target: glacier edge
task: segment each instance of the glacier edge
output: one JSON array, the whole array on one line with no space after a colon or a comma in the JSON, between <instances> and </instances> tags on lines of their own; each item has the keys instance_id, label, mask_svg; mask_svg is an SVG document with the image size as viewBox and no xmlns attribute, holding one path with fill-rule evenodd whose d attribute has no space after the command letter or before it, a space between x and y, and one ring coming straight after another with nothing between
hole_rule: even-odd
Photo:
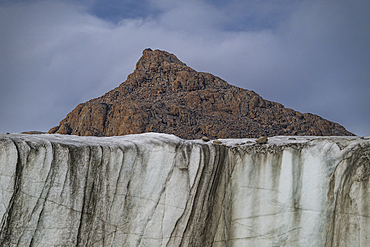
<instances>
[{"instance_id":1,"label":"glacier edge","mask_svg":"<svg viewBox=\"0 0 370 247\"><path fill-rule=\"evenodd\" d=\"M0 215L1 219L0 246L332 246L367 246L370 234L370 138L346 137L296 137L294 141L286 137L271 137L266 145L255 144L253 139L225 139L219 144L197 140L184 140L172 135L153 133L115 137L85 137L56 135L0 135Z\"/></svg>"}]
</instances>

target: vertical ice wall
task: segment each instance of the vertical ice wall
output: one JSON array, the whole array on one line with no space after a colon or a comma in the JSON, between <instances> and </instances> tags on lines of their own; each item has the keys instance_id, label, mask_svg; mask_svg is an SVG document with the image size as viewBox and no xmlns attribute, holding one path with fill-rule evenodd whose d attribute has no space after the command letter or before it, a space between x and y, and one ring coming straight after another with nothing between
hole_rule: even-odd
<instances>
[{"instance_id":1,"label":"vertical ice wall","mask_svg":"<svg viewBox=\"0 0 370 247\"><path fill-rule=\"evenodd\" d=\"M355 138L297 138L293 140L283 137L270 138L269 143L263 145L248 143L246 139L234 140L223 140L223 144L204 143L200 141L186 141L170 135L150 133L146 134L104 138L51 135L0 135L0 246L367 246L370 234L370 187L369 183L370 165L370 140Z\"/></svg>"},{"instance_id":2,"label":"vertical ice wall","mask_svg":"<svg viewBox=\"0 0 370 247\"><path fill-rule=\"evenodd\" d=\"M231 194L227 201L231 204L223 211L224 219L220 222L213 246L368 246L370 238L370 188L369 184L370 166L370 141L331 137L315 139L306 143L289 143L277 145L251 146L243 148L232 149L233 155L236 160L232 175L229 181Z\"/></svg>"}]
</instances>

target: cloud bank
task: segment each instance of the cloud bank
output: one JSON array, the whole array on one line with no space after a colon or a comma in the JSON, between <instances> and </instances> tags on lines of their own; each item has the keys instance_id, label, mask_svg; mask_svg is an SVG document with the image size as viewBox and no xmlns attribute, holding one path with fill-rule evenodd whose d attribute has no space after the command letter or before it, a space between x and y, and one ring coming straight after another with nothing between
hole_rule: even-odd
<instances>
[{"instance_id":1,"label":"cloud bank","mask_svg":"<svg viewBox=\"0 0 370 247\"><path fill-rule=\"evenodd\" d=\"M254 91L269 100L276 101L301 112L310 112L339 123L358 135L370 135L370 58L370 20L368 16L370 5L367 1L281 1L277 4L271 1L230 1L226 3L219 1L147 1L142 4L131 1L91 1L24 1L0 4L0 116L0 133L32 130L46 130L58 124L77 104L102 95L120 84L134 69L143 49L148 47L169 51L192 68L217 75L234 85ZM109 3L115 11L109 9Z\"/></svg>"}]
</instances>

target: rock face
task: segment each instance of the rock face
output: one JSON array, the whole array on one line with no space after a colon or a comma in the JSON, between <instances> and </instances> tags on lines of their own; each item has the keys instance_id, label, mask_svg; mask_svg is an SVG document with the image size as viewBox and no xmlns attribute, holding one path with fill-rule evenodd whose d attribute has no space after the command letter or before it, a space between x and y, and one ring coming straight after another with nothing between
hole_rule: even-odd
<instances>
[{"instance_id":1,"label":"rock face","mask_svg":"<svg viewBox=\"0 0 370 247\"><path fill-rule=\"evenodd\" d=\"M370 139L353 137L323 137L319 138L297 137L295 141L285 137L270 137L268 143L261 145L250 139L221 140L222 145L201 140L191 141L183 140L172 135L149 133L117 137L84 137L60 135L0 135L0 246L213 246L344 246L368 246L370 233Z\"/></svg>"},{"instance_id":2,"label":"rock face","mask_svg":"<svg viewBox=\"0 0 370 247\"><path fill-rule=\"evenodd\" d=\"M196 139L205 136L212 138L238 138L283 135L332 135L336 136L353 135L338 124L326 120L316 115L307 113L303 114L285 107L281 104L265 100L255 92L229 85L226 81L207 73L196 72L176 58L173 54L163 51L146 49L137 63L135 71L128 76L127 80L117 87L103 96L78 105L59 125L49 130L49 133L69 134L84 136L118 136L128 134L155 132L174 134L185 139Z\"/></svg>"}]
</instances>

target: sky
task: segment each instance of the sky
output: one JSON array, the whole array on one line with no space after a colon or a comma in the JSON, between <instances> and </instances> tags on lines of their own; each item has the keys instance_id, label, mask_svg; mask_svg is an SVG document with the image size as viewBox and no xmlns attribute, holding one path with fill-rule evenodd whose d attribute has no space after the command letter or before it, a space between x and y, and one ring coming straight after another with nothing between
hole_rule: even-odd
<instances>
[{"instance_id":1,"label":"sky","mask_svg":"<svg viewBox=\"0 0 370 247\"><path fill-rule=\"evenodd\" d=\"M122 83L135 68L136 63L145 48L160 49L174 54L182 61L197 71L208 72L220 77L233 85L254 91L266 99L281 103L286 107L305 113L312 113L342 125L349 131L360 136L370 136L370 1L366 0L227 0L192 0L188 1L168 0L58 0L0 0L0 133L17 133L25 131L47 131L58 124L78 104L100 96Z\"/></svg>"}]
</instances>

